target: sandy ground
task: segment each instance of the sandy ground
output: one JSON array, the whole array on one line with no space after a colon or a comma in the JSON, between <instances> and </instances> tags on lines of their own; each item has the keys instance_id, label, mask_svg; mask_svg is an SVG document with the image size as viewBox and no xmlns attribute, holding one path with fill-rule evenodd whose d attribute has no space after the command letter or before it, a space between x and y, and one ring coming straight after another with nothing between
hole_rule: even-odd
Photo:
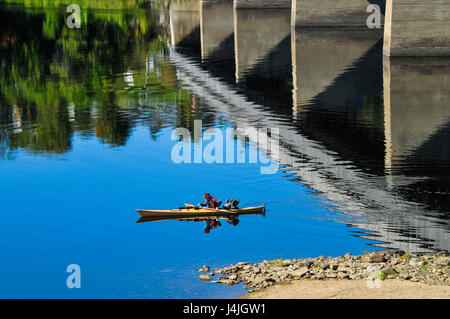
<instances>
[{"instance_id":1,"label":"sandy ground","mask_svg":"<svg viewBox=\"0 0 450 319\"><path fill-rule=\"evenodd\" d=\"M292 282L288 284L278 285L272 286L256 292L250 293L237 298L242 299L340 299L407 299L411 298L416 299L430 299L441 298L450 299L450 286L442 285L436 285L432 286L424 284L397 279L374 282L367 282L367 280L301 280Z\"/></svg>"}]
</instances>

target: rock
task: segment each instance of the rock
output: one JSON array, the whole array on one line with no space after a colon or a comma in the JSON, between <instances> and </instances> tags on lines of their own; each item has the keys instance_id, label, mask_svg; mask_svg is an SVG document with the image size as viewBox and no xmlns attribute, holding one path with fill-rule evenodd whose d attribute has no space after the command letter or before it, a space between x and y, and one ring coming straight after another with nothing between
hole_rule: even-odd
<instances>
[{"instance_id":1,"label":"rock","mask_svg":"<svg viewBox=\"0 0 450 319\"><path fill-rule=\"evenodd\" d=\"M323 263L322 261L322 268L323 270L327 270L330 269L330 263L328 261L324 261Z\"/></svg>"},{"instance_id":2,"label":"rock","mask_svg":"<svg viewBox=\"0 0 450 319\"><path fill-rule=\"evenodd\" d=\"M253 270L253 273L257 274L261 273L261 269L258 267L253 267L252 272Z\"/></svg>"},{"instance_id":3,"label":"rock","mask_svg":"<svg viewBox=\"0 0 450 319\"><path fill-rule=\"evenodd\" d=\"M368 280L383 280L384 278L382 271L377 271L375 272L374 272L367 277Z\"/></svg>"},{"instance_id":4,"label":"rock","mask_svg":"<svg viewBox=\"0 0 450 319\"><path fill-rule=\"evenodd\" d=\"M206 265L205 265L200 269L197 271L200 272L205 273L210 271L210 268Z\"/></svg>"},{"instance_id":5,"label":"rock","mask_svg":"<svg viewBox=\"0 0 450 319\"><path fill-rule=\"evenodd\" d=\"M404 270L403 270L399 272L399 276L404 279L408 280L411 279L411 276L408 271Z\"/></svg>"},{"instance_id":6,"label":"rock","mask_svg":"<svg viewBox=\"0 0 450 319\"><path fill-rule=\"evenodd\" d=\"M450 266L450 257L438 257L435 262L436 264L437 265L443 267Z\"/></svg>"},{"instance_id":7,"label":"rock","mask_svg":"<svg viewBox=\"0 0 450 319\"><path fill-rule=\"evenodd\" d=\"M447 251L441 251L435 254L437 255L434 256L445 256L443 257L447 256L448 258L449 255Z\"/></svg>"},{"instance_id":8,"label":"rock","mask_svg":"<svg viewBox=\"0 0 450 319\"><path fill-rule=\"evenodd\" d=\"M315 261L314 258L307 258L309 259L305 259L305 261L308 267L312 267Z\"/></svg>"},{"instance_id":9,"label":"rock","mask_svg":"<svg viewBox=\"0 0 450 319\"><path fill-rule=\"evenodd\" d=\"M303 268L291 272L291 276L295 278L301 278L305 276L309 271L310 270L306 267L303 267Z\"/></svg>"},{"instance_id":10,"label":"rock","mask_svg":"<svg viewBox=\"0 0 450 319\"><path fill-rule=\"evenodd\" d=\"M409 261L409 265L413 267L417 267L420 266L420 260L417 258L411 258Z\"/></svg>"},{"instance_id":11,"label":"rock","mask_svg":"<svg viewBox=\"0 0 450 319\"><path fill-rule=\"evenodd\" d=\"M287 260L283 260L282 264L284 268L285 267L292 265L292 260L286 259Z\"/></svg>"},{"instance_id":12,"label":"rock","mask_svg":"<svg viewBox=\"0 0 450 319\"><path fill-rule=\"evenodd\" d=\"M236 285L237 283L236 281L228 279L227 279L220 281L221 284L230 285L228 286Z\"/></svg>"},{"instance_id":13,"label":"rock","mask_svg":"<svg viewBox=\"0 0 450 319\"><path fill-rule=\"evenodd\" d=\"M339 276L335 273L332 272L328 273L326 275L327 278L334 279L338 277Z\"/></svg>"},{"instance_id":14,"label":"rock","mask_svg":"<svg viewBox=\"0 0 450 319\"><path fill-rule=\"evenodd\" d=\"M340 279L348 279L349 277L350 276L346 273L342 272L338 272L337 277Z\"/></svg>"},{"instance_id":15,"label":"rock","mask_svg":"<svg viewBox=\"0 0 450 319\"><path fill-rule=\"evenodd\" d=\"M237 280L238 277L237 274L233 274L229 276L228 279L231 280Z\"/></svg>"},{"instance_id":16,"label":"rock","mask_svg":"<svg viewBox=\"0 0 450 319\"><path fill-rule=\"evenodd\" d=\"M350 268L347 266L343 265L339 265L338 269L336 270L339 272L343 272L345 273L350 272Z\"/></svg>"},{"instance_id":17,"label":"rock","mask_svg":"<svg viewBox=\"0 0 450 319\"><path fill-rule=\"evenodd\" d=\"M235 265L229 267L229 271L233 273L238 271L239 269L239 267Z\"/></svg>"},{"instance_id":18,"label":"rock","mask_svg":"<svg viewBox=\"0 0 450 319\"><path fill-rule=\"evenodd\" d=\"M372 262L378 263L382 262L385 262L386 260L384 256L378 253L372 252L374 253L369 254L369 260Z\"/></svg>"},{"instance_id":19,"label":"rock","mask_svg":"<svg viewBox=\"0 0 450 319\"><path fill-rule=\"evenodd\" d=\"M216 274L222 274L223 272L224 271L220 268L216 268L215 271Z\"/></svg>"},{"instance_id":20,"label":"rock","mask_svg":"<svg viewBox=\"0 0 450 319\"><path fill-rule=\"evenodd\" d=\"M199 276L200 280L205 281L210 281L210 279L211 279L209 275L201 275Z\"/></svg>"},{"instance_id":21,"label":"rock","mask_svg":"<svg viewBox=\"0 0 450 319\"><path fill-rule=\"evenodd\" d=\"M335 263L333 264L331 264L330 267L331 270L335 271L339 268L339 264Z\"/></svg>"},{"instance_id":22,"label":"rock","mask_svg":"<svg viewBox=\"0 0 450 319\"><path fill-rule=\"evenodd\" d=\"M385 258L389 259L393 257L397 257L399 255L400 251L398 250L390 249L386 249L381 252L385 257Z\"/></svg>"},{"instance_id":23,"label":"rock","mask_svg":"<svg viewBox=\"0 0 450 319\"><path fill-rule=\"evenodd\" d=\"M397 270L394 268L390 266L389 266L384 269L384 270L387 276L394 276L398 274Z\"/></svg>"},{"instance_id":24,"label":"rock","mask_svg":"<svg viewBox=\"0 0 450 319\"><path fill-rule=\"evenodd\" d=\"M310 268L314 263L314 261L310 259L305 259L307 260L302 260L297 263L298 267L301 268L305 267Z\"/></svg>"},{"instance_id":25,"label":"rock","mask_svg":"<svg viewBox=\"0 0 450 319\"><path fill-rule=\"evenodd\" d=\"M399 263L398 259L394 258L396 259L391 259L390 263L393 265L397 265Z\"/></svg>"},{"instance_id":26,"label":"rock","mask_svg":"<svg viewBox=\"0 0 450 319\"><path fill-rule=\"evenodd\" d=\"M247 271L248 270L252 269L252 266L247 264L248 265L244 265L242 268L242 269Z\"/></svg>"},{"instance_id":27,"label":"rock","mask_svg":"<svg viewBox=\"0 0 450 319\"><path fill-rule=\"evenodd\" d=\"M398 250L397 252L398 256L402 256L406 254L406 252L402 250Z\"/></svg>"},{"instance_id":28,"label":"rock","mask_svg":"<svg viewBox=\"0 0 450 319\"><path fill-rule=\"evenodd\" d=\"M378 265L372 264L368 266L365 271L367 274L371 274L377 272L379 272L381 269Z\"/></svg>"}]
</instances>

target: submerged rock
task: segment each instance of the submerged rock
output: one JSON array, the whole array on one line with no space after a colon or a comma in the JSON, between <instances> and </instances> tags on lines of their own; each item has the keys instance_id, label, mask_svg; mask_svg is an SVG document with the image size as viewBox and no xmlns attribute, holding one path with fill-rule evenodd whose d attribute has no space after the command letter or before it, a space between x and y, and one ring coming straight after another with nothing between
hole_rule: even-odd
<instances>
[{"instance_id":1,"label":"submerged rock","mask_svg":"<svg viewBox=\"0 0 450 319\"><path fill-rule=\"evenodd\" d=\"M210 268L206 265L205 265L200 269L199 268L198 272L205 273L210 271Z\"/></svg>"},{"instance_id":2,"label":"submerged rock","mask_svg":"<svg viewBox=\"0 0 450 319\"><path fill-rule=\"evenodd\" d=\"M211 279L209 275L201 275L199 276L200 280L205 281L210 281L210 279Z\"/></svg>"}]
</instances>

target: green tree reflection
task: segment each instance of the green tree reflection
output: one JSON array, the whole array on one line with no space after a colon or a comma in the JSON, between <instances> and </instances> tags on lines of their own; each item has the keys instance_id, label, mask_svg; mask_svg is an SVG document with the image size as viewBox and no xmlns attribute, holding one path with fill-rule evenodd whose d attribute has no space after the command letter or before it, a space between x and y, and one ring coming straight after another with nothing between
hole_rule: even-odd
<instances>
[{"instance_id":1,"label":"green tree reflection","mask_svg":"<svg viewBox=\"0 0 450 319\"><path fill-rule=\"evenodd\" d=\"M82 29L68 29L65 24L66 13L64 5L72 1L37 1L29 0L17 5L7 4L19 1L0 1L0 128L3 132L0 136L0 151L22 148L34 153L42 152L59 154L70 150L73 132L86 136L96 136L102 142L114 147L126 144L132 127L138 123L148 125L152 138L156 137L162 128L170 126L190 126L196 118L204 117L202 110L196 107L195 98L186 91L179 88L174 67L168 62L164 55L168 38L168 18L164 16L164 11L149 9L149 7L166 7L168 2L128 1L78 1L81 7L87 9L82 11Z\"/></svg>"}]
</instances>

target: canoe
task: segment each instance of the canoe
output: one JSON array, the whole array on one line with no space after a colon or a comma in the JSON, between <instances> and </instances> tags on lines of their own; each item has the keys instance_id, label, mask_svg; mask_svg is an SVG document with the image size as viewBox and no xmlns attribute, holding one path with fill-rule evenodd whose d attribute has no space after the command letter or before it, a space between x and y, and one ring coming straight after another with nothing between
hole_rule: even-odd
<instances>
[{"instance_id":1,"label":"canoe","mask_svg":"<svg viewBox=\"0 0 450 319\"><path fill-rule=\"evenodd\" d=\"M139 209L135 210L143 217L174 218L189 218L212 217L229 217L243 215L252 215L256 214L265 215L265 205L261 206L240 208L238 209L217 209L200 207L196 207L191 205L185 207L181 207L177 209L163 210L143 210Z\"/></svg>"}]
</instances>

